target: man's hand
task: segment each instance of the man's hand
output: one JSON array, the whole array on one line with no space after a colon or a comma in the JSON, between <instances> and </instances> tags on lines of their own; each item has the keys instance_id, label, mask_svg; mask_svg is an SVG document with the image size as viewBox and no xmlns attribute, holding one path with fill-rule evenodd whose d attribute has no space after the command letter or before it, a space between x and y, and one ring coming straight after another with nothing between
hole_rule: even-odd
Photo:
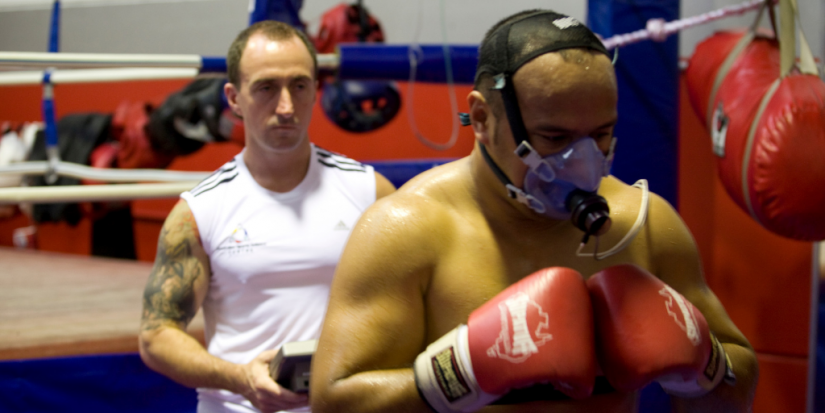
<instances>
[{"instance_id":1,"label":"man's hand","mask_svg":"<svg viewBox=\"0 0 825 413\"><path fill-rule=\"evenodd\" d=\"M264 413L273 412L301 407L308 405L308 396L294 393L278 385L269 375L269 365L277 353L277 350L269 350L263 352L250 362L241 366L245 387L239 393L248 399L253 405Z\"/></svg>"}]
</instances>

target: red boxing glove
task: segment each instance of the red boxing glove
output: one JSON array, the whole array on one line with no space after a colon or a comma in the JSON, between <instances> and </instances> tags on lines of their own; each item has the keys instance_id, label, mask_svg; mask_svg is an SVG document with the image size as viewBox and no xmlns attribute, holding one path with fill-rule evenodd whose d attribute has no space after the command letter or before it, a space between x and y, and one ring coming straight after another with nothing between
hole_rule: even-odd
<instances>
[{"instance_id":1,"label":"red boxing glove","mask_svg":"<svg viewBox=\"0 0 825 413\"><path fill-rule=\"evenodd\" d=\"M593 304L596 329L598 358L605 375L614 388L624 391L636 391L654 380L660 383L666 392L683 397L698 397L712 390L726 377L732 381L732 374L723 347L711 332L703 315L684 297L653 275L634 265L618 265L606 269L592 276L587 282Z\"/></svg>"},{"instance_id":2,"label":"red boxing glove","mask_svg":"<svg viewBox=\"0 0 825 413\"><path fill-rule=\"evenodd\" d=\"M586 286L580 273L571 269L558 267L541 270L512 285L470 314L468 325L461 325L430 345L417 357L414 368L417 385L422 396L436 412L474 411L494 401L512 389L548 382L569 396L575 398L586 398L593 390L596 369L592 309Z\"/></svg>"}]
</instances>

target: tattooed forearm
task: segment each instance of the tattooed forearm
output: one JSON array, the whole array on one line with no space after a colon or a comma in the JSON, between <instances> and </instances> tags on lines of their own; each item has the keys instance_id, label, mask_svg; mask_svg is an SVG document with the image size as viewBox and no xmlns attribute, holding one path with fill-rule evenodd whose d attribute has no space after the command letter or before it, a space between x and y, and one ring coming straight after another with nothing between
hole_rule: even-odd
<instances>
[{"instance_id":1,"label":"tattooed forearm","mask_svg":"<svg viewBox=\"0 0 825 413\"><path fill-rule=\"evenodd\" d=\"M195 283L206 274L202 264L193 254L193 250L200 247L196 231L193 231L193 220L190 211L177 217L174 209L162 230L159 238L157 256L144 292L143 302L142 329L149 330L172 324L184 329L198 311Z\"/></svg>"}]
</instances>

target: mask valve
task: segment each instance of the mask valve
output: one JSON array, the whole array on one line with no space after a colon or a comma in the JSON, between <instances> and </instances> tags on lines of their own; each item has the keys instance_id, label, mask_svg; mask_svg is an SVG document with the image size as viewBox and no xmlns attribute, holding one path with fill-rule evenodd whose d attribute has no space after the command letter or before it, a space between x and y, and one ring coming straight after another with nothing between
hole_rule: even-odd
<instances>
[{"instance_id":1,"label":"mask valve","mask_svg":"<svg viewBox=\"0 0 825 413\"><path fill-rule=\"evenodd\" d=\"M607 232L610 228L612 222L609 216L609 208L605 198L595 193L582 190L577 188L570 193L566 202L568 208L571 212L571 222L578 228L585 232L585 236L583 242L586 243L588 238L592 235L599 236Z\"/></svg>"}]
</instances>

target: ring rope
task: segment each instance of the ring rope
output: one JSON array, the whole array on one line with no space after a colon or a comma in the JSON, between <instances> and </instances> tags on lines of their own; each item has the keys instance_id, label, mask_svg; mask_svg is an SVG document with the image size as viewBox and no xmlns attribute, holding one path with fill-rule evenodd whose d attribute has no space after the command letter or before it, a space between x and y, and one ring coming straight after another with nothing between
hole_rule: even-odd
<instances>
[{"instance_id":1,"label":"ring rope","mask_svg":"<svg viewBox=\"0 0 825 413\"><path fill-rule=\"evenodd\" d=\"M166 198L176 198L182 193L195 187L200 181L183 182L139 184L95 185L59 186L35 187L20 187L0 188L0 205L26 203L49 203L105 201Z\"/></svg>"},{"instance_id":2,"label":"ring rope","mask_svg":"<svg viewBox=\"0 0 825 413\"><path fill-rule=\"evenodd\" d=\"M664 41L668 36L684 29L693 27L731 16L742 14L749 11L757 9L768 0L750 0L740 4L724 7L713 11L682 19L666 22L662 19L649 19L646 25L646 28L628 33L613 36L603 41L605 47L609 50L615 48L650 39L657 41Z\"/></svg>"},{"instance_id":3,"label":"ring rope","mask_svg":"<svg viewBox=\"0 0 825 413\"><path fill-rule=\"evenodd\" d=\"M97 168L69 162L61 161L55 165L54 171L56 175L81 179L86 179L105 182L119 182L123 183L136 182L178 182L199 181L205 179L211 172L174 171L159 169L127 169ZM49 161L29 161L16 163L0 167L0 176L9 175L43 175L50 171Z\"/></svg>"}]
</instances>

